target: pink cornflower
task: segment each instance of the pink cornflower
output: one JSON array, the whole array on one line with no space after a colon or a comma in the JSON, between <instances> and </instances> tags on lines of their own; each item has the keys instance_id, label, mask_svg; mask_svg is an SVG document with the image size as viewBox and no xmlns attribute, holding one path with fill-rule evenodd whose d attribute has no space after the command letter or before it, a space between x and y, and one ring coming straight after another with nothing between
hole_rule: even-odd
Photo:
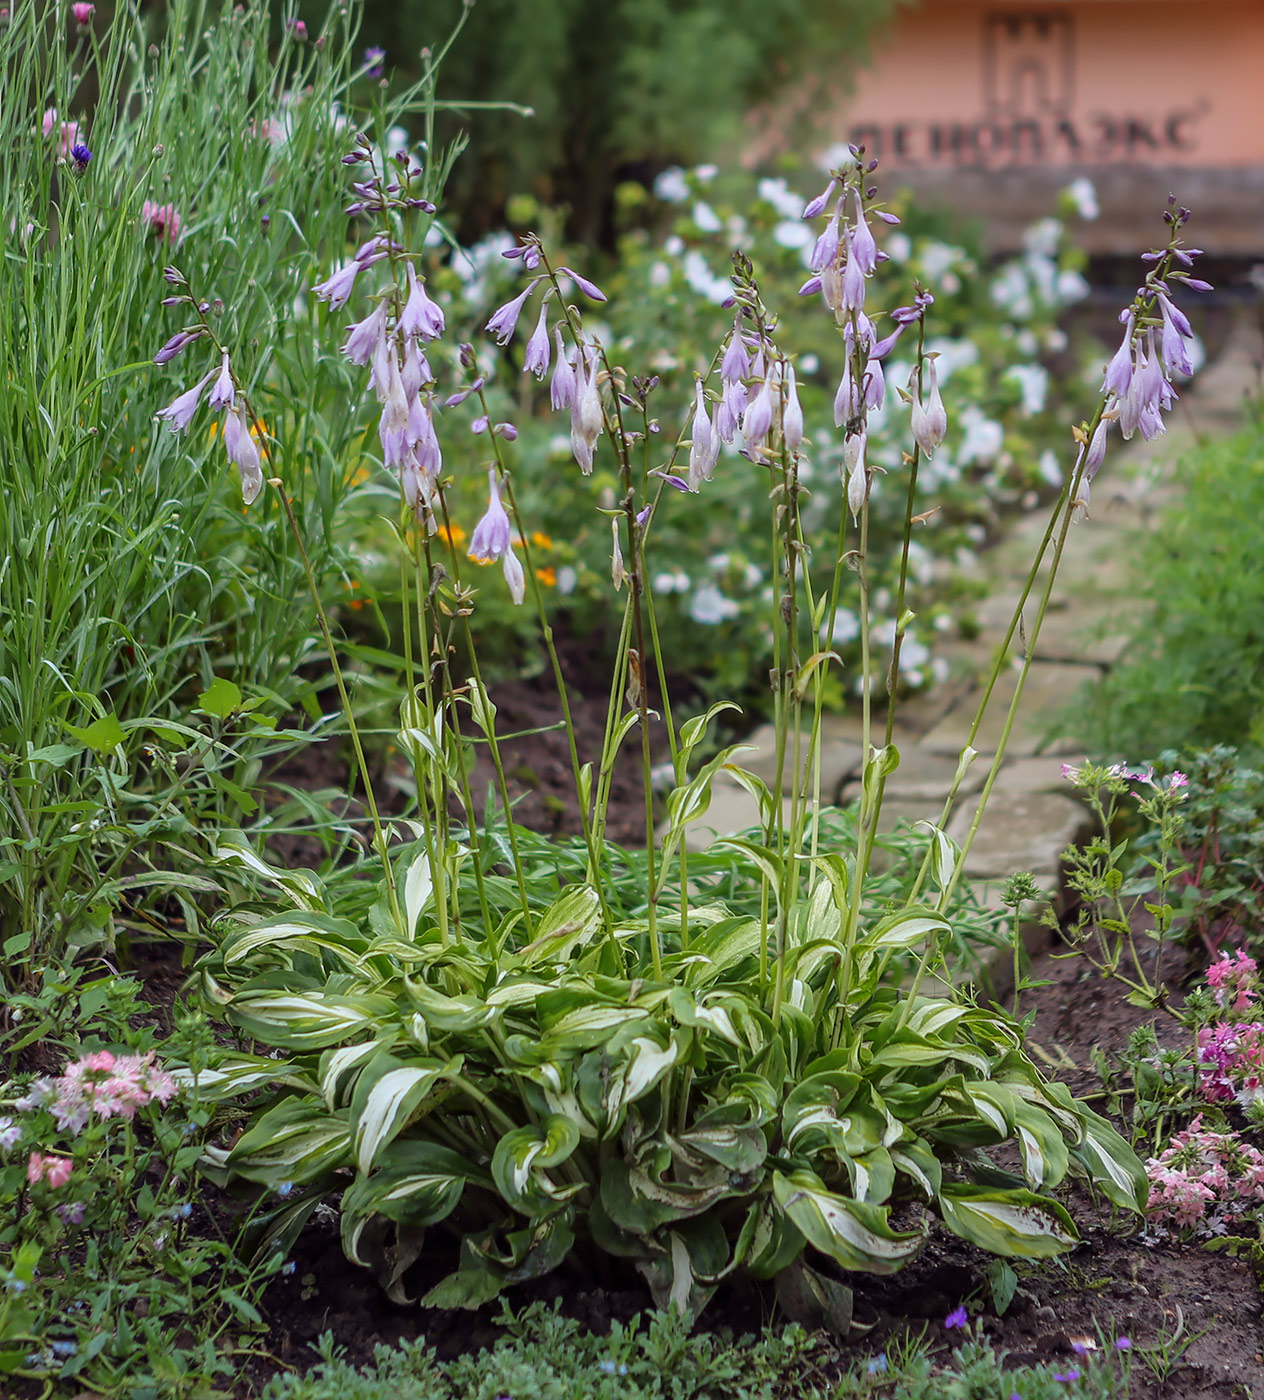
<instances>
[{"instance_id":1,"label":"pink cornflower","mask_svg":"<svg viewBox=\"0 0 1264 1400\"><path fill-rule=\"evenodd\" d=\"M77 27L82 33L90 30L95 10L95 5L84 0L79 0L71 5L71 12Z\"/></svg>"},{"instance_id":2,"label":"pink cornflower","mask_svg":"<svg viewBox=\"0 0 1264 1400\"><path fill-rule=\"evenodd\" d=\"M153 201L147 200L142 204L141 218L143 223L147 224L152 235L160 242L164 240L173 247L180 237L182 219L174 204L160 205Z\"/></svg>"}]
</instances>

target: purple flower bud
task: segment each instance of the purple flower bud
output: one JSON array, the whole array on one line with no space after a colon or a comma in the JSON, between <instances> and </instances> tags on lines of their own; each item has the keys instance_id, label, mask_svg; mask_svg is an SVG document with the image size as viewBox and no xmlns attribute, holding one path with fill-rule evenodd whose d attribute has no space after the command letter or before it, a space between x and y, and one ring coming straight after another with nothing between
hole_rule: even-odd
<instances>
[{"instance_id":1,"label":"purple flower bud","mask_svg":"<svg viewBox=\"0 0 1264 1400\"><path fill-rule=\"evenodd\" d=\"M236 395L227 351L223 351L220 373L208 397L208 406L217 411L233 407Z\"/></svg>"},{"instance_id":2,"label":"purple flower bud","mask_svg":"<svg viewBox=\"0 0 1264 1400\"><path fill-rule=\"evenodd\" d=\"M881 364L875 356L871 356L866 366L864 381L864 401L867 408L875 412L881 409L885 400L885 376Z\"/></svg>"},{"instance_id":3,"label":"purple flower bud","mask_svg":"<svg viewBox=\"0 0 1264 1400\"><path fill-rule=\"evenodd\" d=\"M490 420L488 415L482 415L472 421L471 430L474 435L483 435L488 429Z\"/></svg>"},{"instance_id":4,"label":"purple flower bud","mask_svg":"<svg viewBox=\"0 0 1264 1400\"><path fill-rule=\"evenodd\" d=\"M557 353L554 372L550 382L550 403L555 412L570 409L573 404L577 387L575 370L566 355L560 327L554 327L553 335Z\"/></svg>"},{"instance_id":5,"label":"purple flower bud","mask_svg":"<svg viewBox=\"0 0 1264 1400\"><path fill-rule=\"evenodd\" d=\"M546 293L541 305L536 327L528 341L524 357L524 372L532 373L539 381L549 369L551 357L549 328L547 324L548 294Z\"/></svg>"},{"instance_id":6,"label":"purple flower bud","mask_svg":"<svg viewBox=\"0 0 1264 1400\"><path fill-rule=\"evenodd\" d=\"M1104 461L1109 424L1109 420L1103 418L1099 423L1087 447L1083 468L1082 479L1091 483Z\"/></svg>"},{"instance_id":7,"label":"purple flower bud","mask_svg":"<svg viewBox=\"0 0 1264 1400\"><path fill-rule=\"evenodd\" d=\"M838 180L836 176L829 183L823 192L806 205L801 215L802 219L811 219L819 216L824 210L830 198L838 185Z\"/></svg>"},{"instance_id":8,"label":"purple flower bud","mask_svg":"<svg viewBox=\"0 0 1264 1400\"><path fill-rule=\"evenodd\" d=\"M840 308L843 312L859 311L863 309L866 292L866 281L861 259L857 256L851 231L849 231L847 239L848 255L842 274Z\"/></svg>"},{"instance_id":9,"label":"purple flower bud","mask_svg":"<svg viewBox=\"0 0 1264 1400\"><path fill-rule=\"evenodd\" d=\"M819 293L822 289L822 278L818 275L810 278L802 285L798 292L799 297L810 296Z\"/></svg>"},{"instance_id":10,"label":"purple flower bud","mask_svg":"<svg viewBox=\"0 0 1264 1400\"><path fill-rule=\"evenodd\" d=\"M567 275L572 279L583 294L593 301L603 303L607 301L606 295L593 283L568 267L564 266L558 269L559 274Z\"/></svg>"},{"instance_id":11,"label":"purple flower bud","mask_svg":"<svg viewBox=\"0 0 1264 1400\"><path fill-rule=\"evenodd\" d=\"M513 335L525 302L541 279L537 277L531 281L519 295L496 310L487 323L486 330L492 333L501 345L505 345Z\"/></svg>"},{"instance_id":12,"label":"purple flower bud","mask_svg":"<svg viewBox=\"0 0 1264 1400\"><path fill-rule=\"evenodd\" d=\"M526 251L525 245L523 246L518 246L502 252L501 256L506 259L513 260L521 258Z\"/></svg>"},{"instance_id":13,"label":"purple flower bud","mask_svg":"<svg viewBox=\"0 0 1264 1400\"><path fill-rule=\"evenodd\" d=\"M382 78L384 70L383 66L386 55L385 49L371 45L364 50L364 76L373 79Z\"/></svg>"},{"instance_id":14,"label":"purple flower bud","mask_svg":"<svg viewBox=\"0 0 1264 1400\"><path fill-rule=\"evenodd\" d=\"M190 344L202 336L205 332L201 327L193 330L179 332L165 343L153 358L155 364L160 365L168 363L181 353Z\"/></svg>"},{"instance_id":15,"label":"purple flower bud","mask_svg":"<svg viewBox=\"0 0 1264 1400\"><path fill-rule=\"evenodd\" d=\"M860 415L862 399L855 382L850 355L845 358L843 373L834 400L833 410L835 426L842 426Z\"/></svg>"},{"instance_id":16,"label":"purple flower bud","mask_svg":"<svg viewBox=\"0 0 1264 1400\"><path fill-rule=\"evenodd\" d=\"M842 466L847 488L848 507L855 519L860 514L868 495L868 476L866 459L867 434L862 430L845 439Z\"/></svg>"},{"instance_id":17,"label":"purple flower bud","mask_svg":"<svg viewBox=\"0 0 1264 1400\"><path fill-rule=\"evenodd\" d=\"M876 210L874 215L888 225L899 225L903 221L896 215L888 211Z\"/></svg>"},{"instance_id":18,"label":"purple flower bud","mask_svg":"<svg viewBox=\"0 0 1264 1400\"><path fill-rule=\"evenodd\" d=\"M894 331L884 338L874 343L870 352L870 358L874 361L881 361L888 357L905 329L905 323L899 322Z\"/></svg>"},{"instance_id":19,"label":"purple flower bud","mask_svg":"<svg viewBox=\"0 0 1264 1400\"><path fill-rule=\"evenodd\" d=\"M497 434L507 441L512 442L517 440L519 434L516 426L508 422L500 422L495 425L492 433Z\"/></svg>"},{"instance_id":20,"label":"purple flower bud","mask_svg":"<svg viewBox=\"0 0 1264 1400\"><path fill-rule=\"evenodd\" d=\"M1203 280L1189 277L1183 279L1185 286L1194 291L1202 293L1212 292L1213 285Z\"/></svg>"},{"instance_id":21,"label":"purple flower bud","mask_svg":"<svg viewBox=\"0 0 1264 1400\"><path fill-rule=\"evenodd\" d=\"M683 493L689 493L691 489L688 483L678 475L671 474L661 469L653 469L648 472L649 476L661 478L664 482Z\"/></svg>"}]
</instances>

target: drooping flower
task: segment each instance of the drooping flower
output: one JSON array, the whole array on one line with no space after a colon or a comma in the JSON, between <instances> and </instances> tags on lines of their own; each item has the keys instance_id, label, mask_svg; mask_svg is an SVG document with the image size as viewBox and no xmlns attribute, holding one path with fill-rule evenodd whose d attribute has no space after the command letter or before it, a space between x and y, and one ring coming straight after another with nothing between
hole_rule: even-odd
<instances>
[{"instance_id":1,"label":"drooping flower","mask_svg":"<svg viewBox=\"0 0 1264 1400\"><path fill-rule=\"evenodd\" d=\"M929 457L942 444L947 431L947 416L940 392L934 358L927 358L926 371L930 384L930 398L924 406L919 392L915 390L912 398L910 424L914 438L923 452Z\"/></svg>"},{"instance_id":2,"label":"drooping flower","mask_svg":"<svg viewBox=\"0 0 1264 1400\"><path fill-rule=\"evenodd\" d=\"M696 395L691 434L688 481L691 490L697 491L703 481L711 481L721 442L707 413L707 403L701 379L696 383Z\"/></svg>"},{"instance_id":3,"label":"drooping flower","mask_svg":"<svg viewBox=\"0 0 1264 1400\"><path fill-rule=\"evenodd\" d=\"M789 365L786 372L784 405L782 422L783 438L788 449L792 452L797 451L802 443L804 435L804 417L797 389L797 382L793 365Z\"/></svg>"},{"instance_id":4,"label":"drooping flower","mask_svg":"<svg viewBox=\"0 0 1264 1400\"><path fill-rule=\"evenodd\" d=\"M437 339L445 330L445 317L441 308L428 296L422 279L418 278L415 268L409 261L406 272L409 289L408 297L398 322L398 330L403 336L428 340Z\"/></svg>"},{"instance_id":5,"label":"drooping flower","mask_svg":"<svg viewBox=\"0 0 1264 1400\"><path fill-rule=\"evenodd\" d=\"M539 381L548 370L550 363L550 339L547 321L548 300L547 293L542 302L536 326L528 341L524 356L524 372L532 373Z\"/></svg>"},{"instance_id":6,"label":"drooping flower","mask_svg":"<svg viewBox=\"0 0 1264 1400\"><path fill-rule=\"evenodd\" d=\"M515 603L521 604L525 595L525 578L522 566L513 550L511 524L502 502L496 468L492 467L488 470L489 498L487 510L476 526L470 542L469 557L482 562L503 561L504 575Z\"/></svg>"},{"instance_id":7,"label":"drooping flower","mask_svg":"<svg viewBox=\"0 0 1264 1400\"><path fill-rule=\"evenodd\" d=\"M868 493L868 479L866 459L867 434L862 430L845 439L843 451L843 472L847 490L848 506L854 518L858 517L865 503Z\"/></svg>"},{"instance_id":8,"label":"drooping flower","mask_svg":"<svg viewBox=\"0 0 1264 1400\"><path fill-rule=\"evenodd\" d=\"M742 431L748 448L754 448L763 444L771 428L773 419L773 377L770 373L764 379L758 392L747 407L742 420Z\"/></svg>"},{"instance_id":9,"label":"drooping flower","mask_svg":"<svg viewBox=\"0 0 1264 1400\"><path fill-rule=\"evenodd\" d=\"M751 372L751 362L741 334L741 320L740 315L735 321L721 364L721 379L725 384L742 382Z\"/></svg>"},{"instance_id":10,"label":"drooping flower","mask_svg":"<svg viewBox=\"0 0 1264 1400\"><path fill-rule=\"evenodd\" d=\"M349 326L347 336L341 351L350 362L361 366L369 364L376 352L385 350L387 326L387 302L381 301L364 319Z\"/></svg>"},{"instance_id":11,"label":"drooping flower","mask_svg":"<svg viewBox=\"0 0 1264 1400\"><path fill-rule=\"evenodd\" d=\"M553 336L556 349L556 358L554 371L550 381L550 401L552 407L556 412L572 408L577 388L577 381L575 371L566 353L562 338L560 326L554 328Z\"/></svg>"},{"instance_id":12,"label":"drooping flower","mask_svg":"<svg viewBox=\"0 0 1264 1400\"><path fill-rule=\"evenodd\" d=\"M867 276L872 274L876 268L878 257L876 242L865 218L862 198L860 188L853 190L856 211L850 246L850 256L855 259L861 272Z\"/></svg>"},{"instance_id":13,"label":"drooping flower","mask_svg":"<svg viewBox=\"0 0 1264 1400\"><path fill-rule=\"evenodd\" d=\"M156 416L165 420L172 432L185 432L190 425L208 385L218 372L213 368L206 376L181 394L165 408L158 411Z\"/></svg>"},{"instance_id":14,"label":"drooping flower","mask_svg":"<svg viewBox=\"0 0 1264 1400\"><path fill-rule=\"evenodd\" d=\"M312 292L318 299L325 300L333 310L341 309L349 299L352 293L356 279L365 266L359 259L353 259L336 270L324 281L312 287Z\"/></svg>"},{"instance_id":15,"label":"drooping flower","mask_svg":"<svg viewBox=\"0 0 1264 1400\"><path fill-rule=\"evenodd\" d=\"M582 352L585 362L582 377L578 382L571 410L571 441L572 451L585 476L591 473L595 448L603 427L603 414L598 384L599 360L594 347L586 347Z\"/></svg>"},{"instance_id":16,"label":"drooping flower","mask_svg":"<svg viewBox=\"0 0 1264 1400\"><path fill-rule=\"evenodd\" d=\"M484 328L496 337L499 344L505 345L513 335L524 304L541 279L541 277L533 278L519 295L497 309L492 315Z\"/></svg>"},{"instance_id":17,"label":"drooping flower","mask_svg":"<svg viewBox=\"0 0 1264 1400\"><path fill-rule=\"evenodd\" d=\"M208 397L208 406L215 411L233 407L235 402L236 392L231 370L228 352L223 350L220 372Z\"/></svg>"},{"instance_id":18,"label":"drooping flower","mask_svg":"<svg viewBox=\"0 0 1264 1400\"><path fill-rule=\"evenodd\" d=\"M260 451L252 438L243 408L239 405L226 413L224 424L224 443L229 460L238 466L244 503L249 506L257 497L263 485Z\"/></svg>"}]
</instances>

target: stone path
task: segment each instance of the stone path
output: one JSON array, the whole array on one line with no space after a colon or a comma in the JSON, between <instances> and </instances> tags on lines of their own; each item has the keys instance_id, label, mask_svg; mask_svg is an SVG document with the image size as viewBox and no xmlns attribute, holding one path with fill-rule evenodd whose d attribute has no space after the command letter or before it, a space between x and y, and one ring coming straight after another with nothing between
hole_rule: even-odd
<instances>
[{"instance_id":1,"label":"stone path","mask_svg":"<svg viewBox=\"0 0 1264 1400\"><path fill-rule=\"evenodd\" d=\"M1200 441L1232 431L1240 424L1243 397L1257 388L1264 351L1258 326L1242 311L1223 351L1184 393L1164 435L1151 443L1113 444L1094 489L1091 517L1072 526L1051 604L1043 624L1004 762L964 869L984 900L995 904L1002 880L1018 871L1028 871L1051 897L1060 890L1060 853L1087 830L1087 810L1073 797L1061 776L1061 762L1083 755L1057 733L1057 723L1083 688L1119 658L1128 624L1145 601L1145 584L1131 569L1137 536L1155 525L1160 511L1178 489L1173 468L1182 454ZM990 591L977 613L980 626L976 637L937 645L950 667L948 679L932 693L915 697L898 710L895 737L902 763L886 784L882 828L890 831L898 820L938 819L989 671L1003 639L1049 515L1043 508L1017 520L979 562ZM947 832L961 843L975 814L972 801L985 781L1017 681L1021 657L1016 639L974 743L978 751ZM862 756L859 714L826 715L822 732L822 799L837 805L857 795ZM688 830L687 845L696 851L723 834L758 824L754 800L726 774L715 781L709 811ZM775 774L773 726L764 724L747 741L758 751L739 761L772 784ZM1028 600L1027 619L1034 617L1035 600ZM1029 947L1041 937L1029 929Z\"/></svg>"}]
</instances>

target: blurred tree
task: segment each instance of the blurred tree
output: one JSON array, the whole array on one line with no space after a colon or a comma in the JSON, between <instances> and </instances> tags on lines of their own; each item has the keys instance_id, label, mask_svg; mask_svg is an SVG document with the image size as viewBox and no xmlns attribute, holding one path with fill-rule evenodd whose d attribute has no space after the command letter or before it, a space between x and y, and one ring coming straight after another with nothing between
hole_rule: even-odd
<instances>
[{"instance_id":1,"label":"blurred tree","mask_svg":"<svg viewBox=\"0 0 1264 1400\"><path fill-rule=\"evenodd\" d=\"M833 94L864 57L866 39L899 0L477 0L461 38L446 60L442 89L449 98L514 101L535 110L530 120L498 112L472 112L460 118L473 140L449 188L464 235L474 236L498 220L506 200L521 193L570 208L570 233L593 242L609 236L612 190L624 178L646 179L672 163L692 164L713 157L740 136L743 118L754 107L788 98L787 110L803 113L825 78ZM464 0L401 5L398 0L366 0L362 33L365 44L384 47L390 64L415 69L420 48L446 35Z\"/></svg>"}]
</instances>

